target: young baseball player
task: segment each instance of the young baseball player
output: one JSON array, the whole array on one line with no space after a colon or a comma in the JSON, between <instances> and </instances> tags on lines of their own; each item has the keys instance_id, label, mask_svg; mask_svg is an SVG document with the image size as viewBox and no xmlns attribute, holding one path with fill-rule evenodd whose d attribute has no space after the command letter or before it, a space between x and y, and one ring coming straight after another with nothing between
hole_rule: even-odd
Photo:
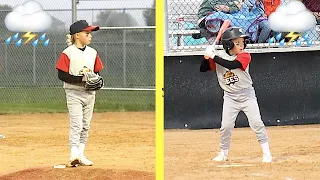
<instances>
[{"instance_id":1,"label":"young baseball player","mask_svg":"<svg viewBox=\"0 0 320 180\"><path fill-rule=\"evenodd\" d=\"M220 140L220 153L212 160L217 161L228 161L228 153L230 146L231 135L235 125L235 122L239 112L242 111L246 114L251 128L255 133L258 141L261 145L263 154L262 162L272 162L272 157L269 148L268 139L265 127L260 115L260 112L256 96L255 91L252 85L252 80L249 71L249 66L251 59L250 54L244 50L246 46L245 41L246 35L244 35L241 28L235 27L230 27L222 35L221 40L224 50L219 51L215 51L213 46L209 46L206 50L206 55L210 57L208 60L204 59L201 64L200 69L201 72L216 70L219 84L224 91L224 99L221 126L220 131L221 135Z\"/></svg>"},{"instance_id":2,"label":"young baseball player","mask_svg":"<svg viewBox=\"0 0 320 180\"><path fill-rule=\"evenodd\" d=\"M95 99L95 91L88 91L84 88L85 78L84 73L89 72L99 73L103 69L103 65L98 55L96 50L88 46L90 44L92 36L90 32L99 30L99 26L89 26L85 20L80 20L73 23L70 27L70 34L67 40L69 46L64 50L57 61L56 68L58 71L58 78L64 82L63 86L65 90L70 122L69 142L71 151L70 162L72 166L81 165L85 165L89 166L93 165L93 162L87 159L84 154L85 146L87 142L89 129L90 129L90 122L92 118Z\"/></svg>"}]
</instances>

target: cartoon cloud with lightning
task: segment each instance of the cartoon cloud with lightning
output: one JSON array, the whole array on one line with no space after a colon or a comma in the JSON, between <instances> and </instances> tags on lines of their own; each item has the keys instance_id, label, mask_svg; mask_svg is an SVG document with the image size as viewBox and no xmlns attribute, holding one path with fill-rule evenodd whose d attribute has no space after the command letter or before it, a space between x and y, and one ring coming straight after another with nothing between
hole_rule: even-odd
<instances>
[{"instance_id":1,"label":"cartoon cloud with lightning","mask_svg":"<svg viewBox=\"0 0 320 180\"><path fill-rule=\"evenodd\" d=\"M6 17L5 18L5 24L8 30L15 32L27 32L21 37L27 38L26 42L24 44L28 42L37 35L30 32L44 32L50 28L52 24L52 18L47 12L43 11L42 5L37 2L38 1L29 0L22 4L14 7L12 12L8 13Z\"/></svg>"},{"instance_id":2,"label":"cartoon cloud with lightning","mask_svg":"<svg viewBox=\"0 0 320 180\"><path fill-rule=\"evenodd\" d=\"M293 0L289 2L281 5L270 15L268 20L269 26L273 31L280 32L304 32L309 30L316 26L316 19L314 15L309 11L301 1Z\"/></svg>"}]
</instances>

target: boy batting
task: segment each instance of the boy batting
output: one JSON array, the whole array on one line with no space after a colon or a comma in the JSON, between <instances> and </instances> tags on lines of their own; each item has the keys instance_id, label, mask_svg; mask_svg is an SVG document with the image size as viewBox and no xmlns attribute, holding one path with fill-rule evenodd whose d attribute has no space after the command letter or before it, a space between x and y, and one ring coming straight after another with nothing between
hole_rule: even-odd
<instances>
[{"instance_id":1,"label":"boy batting","mask_svg":"<svg viewBox=\"0 0 320 180\"><path fill-rule=\"evenodd\" d=\"M257 139L261 146L263 154L262 162L268 163L272 161L272 157L270 152L267 133L263 122L261 118L260 112L252 80L249 71L249 65L251 61L251 57L249 53L244 50L246 46L245 41L246 36L239 27L229 27L222 35L221 40L224 50L214 50L214 46L208 46L205 56L210 58L208 59L203 59L200 67L200 71L203 72L215 70L217 75L218 80L220 87L224 90L222 119L220 131L220 153L214 158L211 160L218 161L227 161L228 159L231 137L235 124L236 119L240 111L243 111L247 116L250 127L255 133Z\"/></svg>"}]
</instances>

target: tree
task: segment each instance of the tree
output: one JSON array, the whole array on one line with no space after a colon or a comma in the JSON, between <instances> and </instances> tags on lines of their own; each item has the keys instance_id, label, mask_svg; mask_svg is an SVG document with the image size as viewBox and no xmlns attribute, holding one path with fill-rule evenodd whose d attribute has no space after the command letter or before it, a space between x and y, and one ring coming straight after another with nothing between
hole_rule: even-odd
<instances>
[{"instance_id":1,"label":"tree","mask_svg":"<svg viewBox=\"0 0 320 180\"><path fill-rule=\"evenodd\" d=\"M96 24L100 26L115 27L126 27L137 26L138 23L137 22L130 14L126 13L125 9L121 12L120 12L109 10L104 11L97 15L97 20Z\"/></svg>"},{"instance_id":2,"label":"tree","mask_svg":"<svg viewBox=\"0 0 320 180\"><path fill-rule=\"evenodd\" d=\"M7 5L0 5L0 34L2 41L4 37L5 39L9 37L6 37L9 30L8 31L5 25L5 20L4 22L6 15L7 17L7 14L11 12L13 8L11 6Z\"/></svg>"},{"instance_id":3,"label":"tree","mask_svg":"<svg viewBox=\"0 0 320 180\"><path fill-rule=\"evenodd\" d=\"M145 10L143 13L144 18L147 26L155 26L155 0L154 1L152 7L152 9Z\"/></svg>"}]
</instances>

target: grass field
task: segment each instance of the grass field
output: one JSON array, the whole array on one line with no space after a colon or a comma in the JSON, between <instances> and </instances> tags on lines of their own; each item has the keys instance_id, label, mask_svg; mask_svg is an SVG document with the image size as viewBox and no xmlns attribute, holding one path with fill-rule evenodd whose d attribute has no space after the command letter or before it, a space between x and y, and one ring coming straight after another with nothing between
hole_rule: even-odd
<instances>
[{"instance_id":1,"label":"grass field","mask_svg":"<svg viewBox=\"0 0 320 180\"><path fill-rule=\"evenodd\" d=\"M0 88L0 114L32 113L52 113L67 112L66 101L64 90L61 88L54 87L50 88L48 87L44 88L40 87L12 87L8 88ZM99 90L96 94L95 112L122 111L154 111L155 107L155 91L126 91L104 90Z\"/></svg>"}]
</instances>

